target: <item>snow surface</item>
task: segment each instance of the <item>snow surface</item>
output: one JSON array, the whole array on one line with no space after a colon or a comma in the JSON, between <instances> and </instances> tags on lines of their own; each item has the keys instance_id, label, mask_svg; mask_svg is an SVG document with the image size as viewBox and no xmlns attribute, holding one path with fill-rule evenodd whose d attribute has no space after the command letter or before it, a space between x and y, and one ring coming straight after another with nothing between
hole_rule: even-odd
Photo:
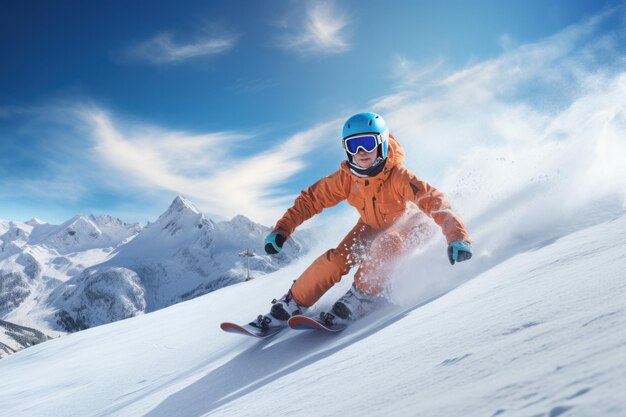
<instances>
[{"instance_id":1,"label":"snow surface","mask_svg":"<svg viewBox=\"0 0 626 417\"><path fill-rule=\"evenodd\" d=\"M615 219L572 234L542 248L517 255L432 300L427 292L410 304L386 306L337 335L308 332L286 331L271 339L261 341L221 332L217 326L224 320L243 321L267 307L267 300L280 293L309 258L262 278L232 286L153 313L90 329L29 348L0 361L0 416L294 416L381 415L404 416L626 416L626 252L626 215ZM420 275L412 272L409 279L420 280ZM460 263L456 271L469 271Z\"/></svg>"}]
</instances>

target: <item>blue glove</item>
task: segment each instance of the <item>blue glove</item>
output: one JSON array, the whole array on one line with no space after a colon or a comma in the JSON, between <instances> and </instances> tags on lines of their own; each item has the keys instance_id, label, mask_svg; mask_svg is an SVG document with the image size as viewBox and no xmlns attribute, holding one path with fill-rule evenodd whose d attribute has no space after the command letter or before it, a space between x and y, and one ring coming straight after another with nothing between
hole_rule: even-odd
<instances>
[{"instance_id":1,"label":"blue glove","mask_svg":"<svg viewBox=\"0 0 626 417\"><path fill-rule=\"evenodd\" d=\"M275 232L268 235L265 239L265 249L266 253L271 255L278 254L281 250L284 243L286 239L284 235Z\"/></svg>"},{"instance_id":2,"label":"blue glove","mask_svg":"<svg viewBox=\"0 0 626 417\"><path fill-rule=\"evenodd\" d=\"M471 259L472 255L472 252L470 244L464 241L452 241L448 246L447 252L450 263L453 265L457 262L460 262Z\"/></svg>"}]
</instances>

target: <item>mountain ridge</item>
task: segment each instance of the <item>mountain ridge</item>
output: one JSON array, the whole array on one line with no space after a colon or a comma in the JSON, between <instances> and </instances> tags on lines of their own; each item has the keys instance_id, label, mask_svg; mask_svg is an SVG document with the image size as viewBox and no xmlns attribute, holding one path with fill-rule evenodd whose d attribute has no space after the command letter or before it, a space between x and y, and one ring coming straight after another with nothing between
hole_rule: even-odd
<instances>
[{"instance_id":1,"label":"mountain ridge","mask_svg":"<svg viewBox=\"0 0 626 417\"><path fill-rule=\"evenodd\" d=\"M166 210L153 222L141 228L137 223L131 224L108 215L76 215L61 225L55 226L37 219L25 223L8 221L3 223L5 232L0 235L0 319L26 326L54 335L77 331L154 311L245 280L247 273L240 251L248 248L256 254L249 260L252 275L258 276L279 270L304 253L305 248L297 236L286 243L284 251L278 256L270 258L263 251L263 238L271 230L239 214L228 221L215 222L207 217L189 200L182 196L176 196Z\"/></svg>"}]
</instances>

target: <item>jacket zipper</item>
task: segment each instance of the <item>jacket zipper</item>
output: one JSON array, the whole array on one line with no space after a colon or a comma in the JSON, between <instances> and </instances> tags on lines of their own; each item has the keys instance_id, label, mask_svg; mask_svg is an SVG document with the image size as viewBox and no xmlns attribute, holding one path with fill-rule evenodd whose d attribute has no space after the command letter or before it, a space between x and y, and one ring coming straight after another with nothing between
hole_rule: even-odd
<instances>
[{"instance_id":1,"label":"jacket zipper","mask_svg":"<svg viewBox=\"0 0 626 417\"><path fill-rule=\"evenodd\" d=\"M372 200L373 207L374 217L378 225L378 226L382 226L382 224L379 219L378 216L376 208L376 197L373 197Z\"/></svg>"}]
</instances>

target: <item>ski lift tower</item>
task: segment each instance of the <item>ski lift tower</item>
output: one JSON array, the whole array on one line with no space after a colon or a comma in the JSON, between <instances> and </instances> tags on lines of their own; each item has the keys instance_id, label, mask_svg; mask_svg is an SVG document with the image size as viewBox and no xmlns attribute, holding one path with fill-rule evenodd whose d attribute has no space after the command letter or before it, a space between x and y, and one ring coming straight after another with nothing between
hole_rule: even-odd
<instances>
[{"instance_id":1,"label":"ski lift tower","mask_svg":"<svg viewBox=\"0 0 626 417\"><path fill-rule=\"evenodd\" d=\"M250 267L249 262L251 257L256 256L256 254L248 249L244 251L239 252L239 256L246 257L247 259L247 276L245 281L248 281L252 279L250 275Z\"/></svg>"}]
</instances>

